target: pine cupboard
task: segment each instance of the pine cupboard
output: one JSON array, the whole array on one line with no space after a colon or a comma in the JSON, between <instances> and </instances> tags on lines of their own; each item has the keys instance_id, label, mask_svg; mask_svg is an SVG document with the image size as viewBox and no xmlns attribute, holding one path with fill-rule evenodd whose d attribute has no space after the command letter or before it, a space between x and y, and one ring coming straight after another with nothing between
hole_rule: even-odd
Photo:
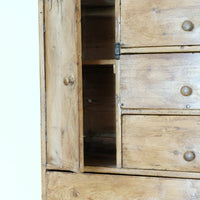
<instances>
[{"instance_id":1,"label":"pine cupboard","mask_svg":"<svg viewBox=\"0 0 200 200\"><path fill-rule=\"evenodd\" d=\"M200 199L200 73L200 0L194 0L104 0L39 0L40 54L41 114L42 188L42 200L108 200L150 200L154 199L167 200L196 200Z\"/></svg>"}]
</instances>

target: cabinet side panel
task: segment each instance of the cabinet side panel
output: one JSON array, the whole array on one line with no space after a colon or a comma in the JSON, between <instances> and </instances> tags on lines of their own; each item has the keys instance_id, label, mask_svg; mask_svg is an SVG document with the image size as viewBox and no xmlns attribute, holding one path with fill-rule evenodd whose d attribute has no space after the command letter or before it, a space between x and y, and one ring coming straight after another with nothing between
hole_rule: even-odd
<instances>
[{"instance_id":1,"label":"cabinet side panel","mask_svg":"<svg viewBox=\"0 0 200 200\"><path fill-rule=\"evenodd\" d=\"M45 33L46 67L46 88L47 110L47 163L61 169L64 168L73 171L78 171L80 166L80 154L79 150L80 142L79 136L82 129L82 123L80 119L82 111L82 93L81 95L82 87L81 85L82 81L81 61L80 14L80 4L79 0L75 1L71 0L64 1L60 0L50 0L52 1L45 0L45 23L46 29ZM65 77L66 80L64 84Z\"/></svg>"},{"instance_id":2,"label":"cabinet side panel","mask_svg":"<svg viewBox=\"0 0 200 200\"><path fill-rule=\"evenodd\" d=\"M46 116L45 111L46 113L45 88L45 66L44 43L44 5L43 0L38 0L38 5L39 25L39 39L40 67L40 109L41 115L40 119L41 123L41 162L42 166L41 167L42 187L42 200L46 200L46 143L45 139L46 131Z\"/></svg>"}]
</instances>

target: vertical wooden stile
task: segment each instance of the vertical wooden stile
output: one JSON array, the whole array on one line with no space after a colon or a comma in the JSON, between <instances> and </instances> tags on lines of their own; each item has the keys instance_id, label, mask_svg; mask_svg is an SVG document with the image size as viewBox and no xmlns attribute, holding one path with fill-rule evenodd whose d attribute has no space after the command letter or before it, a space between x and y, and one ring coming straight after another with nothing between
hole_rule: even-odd
<instances>
[{"instance_id":1,"label":"vertical wooden stile","mask_svg":"<svg viewBox=\"0 0 200 200\"><path fill-rule=\"evenodd\" d=\"M83 148L82 136L82 73L81 50L81 23L80 0L69 0L65 1L61 0L45 0L45 44L46 66L46 89L47 111L47 136L48 140L47 145L47 160L48 166L53 166L53 168L62 169L78 172L83 167L81 163L83 160L83 154L81 148Z\"/></svg>"},{"instance_id":2,"label":"vertical wooden stile","mask_svg":"<svg viewBox=\"0 0 200 200\"><path fill-rule=\"evenodd\" d=\"M121 117L120 100L120 90L119 92L120 86L119 88L120 82L120 62L118 59L116 62L116 99L116 151L116 163L118 168L121 168L122 164L121 151ZM115 3L115 43L120 43L120 0L116 0Z\"/></svg>"}]
</instances>

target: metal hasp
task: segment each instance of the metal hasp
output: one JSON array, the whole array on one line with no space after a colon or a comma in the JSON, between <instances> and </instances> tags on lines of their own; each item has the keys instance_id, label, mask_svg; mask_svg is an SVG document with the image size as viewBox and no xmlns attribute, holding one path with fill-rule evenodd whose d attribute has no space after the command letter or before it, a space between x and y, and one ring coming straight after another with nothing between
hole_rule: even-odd
<instances>
[{"instance_id":1,"label":"metal hasp","mask_svg":"<svg viewBox=\"0 0 200 200\"><path fill-rule=\"evenodd\" d=\"M115 43L115 56L116 60L119 60L120 58L120 43Z\"/></svg>"}]
</instances>

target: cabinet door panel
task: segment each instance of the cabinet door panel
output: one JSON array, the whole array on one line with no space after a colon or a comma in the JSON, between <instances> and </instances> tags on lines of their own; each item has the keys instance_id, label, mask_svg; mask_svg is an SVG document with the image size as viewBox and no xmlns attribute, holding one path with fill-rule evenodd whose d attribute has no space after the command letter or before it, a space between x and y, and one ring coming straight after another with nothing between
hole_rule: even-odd
<instances>
[{"instance_id":1,"label":"cabinet door panel","mask_svg":"<svg viewBox=\"0 0 200 200\"><path fill-rule=\"evenodd\" d=\"M60 0L45 0L45 23L46 29L45 36L46 70L46 89L47 111L47 163L54 166L56 168L62 168L74 171L78 171L80 164L80 135L82 132L82 93L81 95L82 87L81 55L80 20L80 4L79 0L68 0L64 1Z\"/></svg>"}]
</instances>

